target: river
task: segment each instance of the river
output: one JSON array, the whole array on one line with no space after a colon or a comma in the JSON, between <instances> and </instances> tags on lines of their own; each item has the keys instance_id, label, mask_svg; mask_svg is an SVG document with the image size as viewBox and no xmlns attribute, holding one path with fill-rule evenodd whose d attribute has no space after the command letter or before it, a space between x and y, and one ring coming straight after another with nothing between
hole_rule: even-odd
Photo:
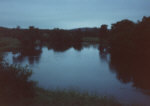
<instances>
[{"instance_id":1,"label":"river","mask_svg":"<svg viewBox=\"0 0 150 106\"><path fill-rule=\"evenodd\" d=\"M115 69L111 68L111 62L110 54L102 54L99 49L99 45L95 44L91 44L93 45L84 45L81 50L78 50L74 48L68 48L67 50L61 51L56 51L52 49L48 49L48 47L36 48L37 51L25 52L14 54L10 52L5 53L5 60L9 62L10 63L19 64L23 66L27 65L33 70L33 74L30 79L38 82L38 86L47 89L57 89L61 90L68 89L73 89L82 92L87 92L92 93L103 96L111 96L115 98L119 101L126 104L137 104L146 105L150 104L150 99L149 90L138 87L140 86L135 86L135 82L131 80L132 81L123 82L119 76L118 78L118 74ZM127 76L129 75L124 75Z\"/></svg>"}]
</instances>

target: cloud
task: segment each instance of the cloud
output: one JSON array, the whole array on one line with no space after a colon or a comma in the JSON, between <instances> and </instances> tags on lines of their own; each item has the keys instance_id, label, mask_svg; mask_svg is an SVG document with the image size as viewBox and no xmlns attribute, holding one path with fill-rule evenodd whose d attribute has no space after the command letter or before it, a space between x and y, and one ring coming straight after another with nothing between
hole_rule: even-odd
<instances>
[{"instance_id":1,"label":"cloud","mask_svg":"<svg viewBox=\"0 0 150 106\"><path fill-rule=\"evenodd\" d=\"M34 25L39 25L36 27L48 27L51 23L51 25L56 26L69 28L77 26L87 25L96 26L100 26L100 24L110 24L116 21L118 21L122 19L128 18L132 20L136 20L139 19L145 15L150 15L149 13L150 7L150 1L148 0L25 0L0 0L0 21L1 25L5 26L9 26L20 25L27 26L27 24L26 23Z\"/></svg>"}]
</instances>

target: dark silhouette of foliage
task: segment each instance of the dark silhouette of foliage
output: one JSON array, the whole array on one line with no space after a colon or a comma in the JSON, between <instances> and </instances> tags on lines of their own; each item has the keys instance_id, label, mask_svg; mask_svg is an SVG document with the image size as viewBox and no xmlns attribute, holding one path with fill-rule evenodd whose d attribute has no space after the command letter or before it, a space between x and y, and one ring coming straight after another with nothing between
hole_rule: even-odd
<instances>
[{"instance_id":1,"label":"dark silhouette of foliage","mask_svg":"<svg viewBox=\"0 0 150 106\"><path fill-rule=\"evenodd\" d=\"M137 23L127 20L123 20L112 25L112 27L109 33L109 37L105 39L107 43L107 47L102 45L100 45L100 47L101 55L105 54L104 50L105 50L110 53L110 62L109 60L110 67L115 73L116 71L117 77L118 79L125 83L129 82L133 82L133 86L144 89L150 89L150 85L148 84L150 80L150 76L149 78L150 72L150 48L150 17L143 17L142 21L140 21Z\"/></svg>"},{"instance_id":2,"label":"dark silhouette of foliage","mask_svg":"<svg viewBox=\"0 0 150 106\"><path fill-rule=\"evenodd\" d=\"M23 47L25 48L22 47L18 55L19 56L13 57L13 61L16 63L20 63L26 59L27 59L30 64L38 63L40 59L42 51L40 46L34 47L35 46L28 48L30 47Z\"/></svg>"},{"instance_id":3,"label":"dark silhouette of foliage","mask_svg":"<svg viewBox=\"0 0 150 106\"><path fill-rule=\"evenodd\" d=\"M101 26L99 30L99 36L100 42L99 42L101 46L102 47L106 47L108 44L108 36L109 38L108 33L109 31L107 27L109 26L106 25L101 25Z\"/></svg>"},{"instance_id":4,"label":"dark silhouette of foliage","mask_svg":"<svg viewBox=\"0 0 150 106\"><path fill-rule=\"evenodd\" d=\"M0 62L0 95L1 99L0 101L1 103L10 102L10 103L13 102L13 103L25 98L30 98L31 96L31 98L35 96L35 82L29 81L28 79L31 75L32 73L33 72L26 67L22 67L17 65L9 65L9 64L4 62Z\"/></svg>"}]
</instances>

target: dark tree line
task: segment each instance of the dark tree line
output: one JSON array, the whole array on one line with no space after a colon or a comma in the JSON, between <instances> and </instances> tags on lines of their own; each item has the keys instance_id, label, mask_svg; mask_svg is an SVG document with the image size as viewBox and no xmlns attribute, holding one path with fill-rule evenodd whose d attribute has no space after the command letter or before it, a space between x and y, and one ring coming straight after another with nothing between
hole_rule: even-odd
<instances>
[{"instance_id":1,"label":"dark tree line","mask_svg":"<svg viewBox=\"0 0 150 106\"><path fill-rule=\"evenodd\" d=\"M21 46L24 50L24 48L29 49L34 49L34 47L38 45L38 46L45 45L49 47L50 48L54 49L56 51L63 51L71 47L73 47L78 50L82 49L81 48L81 44L83 40L83 37L97 37L98 35L98 30L97 28L89 29L91 30L86 29L82 30L84 29L65 30L61 29L45 30L39 29L32 26L29 27L29 29L22 29L18 26L17 28L12 29L4 28L0 28L0 37L11 37L16 38L20 41L22 46Z\"/></svg>"},{"instance_id":2,"label":"dark tree line","mask_svg":"<svg viewBox=\"0 0 150 106\"><path fill-rule=\"evenodd\" d=\"M150 89L149 81L150 81L150 34L150 17L142 17L144 18L136 23L135 23L129 20L123 20L112 25L111 29L106 31L106 26L102 26L100 32L101 30L103 34L100 36L101 40L100 45L100 50L102 54L100 55L103 55L107 52L103 51L105 50L110 53L110 62L109 60L110 67L113 71L117 73L117 78L123 82L125 83L129 82L133 82L133 86L138 87L136 88Z\"/></svg>"},{"instance_id":3,"label":"dark tree line","mask_svg":"<svg viewBox=\"0 0 150 106\"><path fill-rule=\"evenodd\" d=\"M107 25L102 25L100 29L100 43L101 45L105 45L106 48L110 48L108 49L112 52L120 51L125 52L123 51L129 52L135 50L133 51L138 51L139 53L149 49L150 43L150 17L143 17L142 21L137 21L139 22L135 23L129 20L123 20L112 25L110 30L107 29Z\"/></svg>"},{"instance_id":4,"label":"dark tree line","mask_svg":"<svg viewBox=\"0 0 150 106\"><path fill-rule=\"evenodd\" d=\"M19 58L21 60L23 55L27 56L30 54L34 53L39 56L41 53L41 47L38 51L35 47L38 45L40 48L43 44L44 45L48 46L49 49L53 49L55 51L64 51L71 47L73 47L78 50L82 50L82 46L83 38L86 37L98 37L99 39L101 55L104 59L106 52L110 53L110 62L109 60L110 68L112 69L117 73L117 77L124 83L132 81L134 82L134 86L147 89L150 89L148 82L150 79L149 77L150 73L150 21L150 17L142 17L144 18L140 21L136 22L136 23L126 19L112 24L111 29L108 29L107 25L103 24L100 28L86 29L65 30L61 29L45 30L39 29L32 26L27 29L22 29L19 27L12 29L4 28L0 28L0 37L8 37L17 38L21 43L22 47L21 54ZM35 51L31 53L27 51Z\"/></svg>"}]
</instances>

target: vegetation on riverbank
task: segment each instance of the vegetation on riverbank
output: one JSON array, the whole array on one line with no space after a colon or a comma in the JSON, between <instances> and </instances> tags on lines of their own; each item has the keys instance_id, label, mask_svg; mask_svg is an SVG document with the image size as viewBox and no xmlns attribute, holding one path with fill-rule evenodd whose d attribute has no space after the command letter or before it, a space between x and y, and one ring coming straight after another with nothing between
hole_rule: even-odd
<instances>
[{"instance_id":1,"label":"vegetation on riverbank","mask_svg":"<svg viewBox=\"0 0 150 106\"><path fill-rule=\"evenodd\" d=\"M122 53L124 52L133 53L134 50L138 53L142 53L143 51L147 51L149 52L150 39L149 34L150 36L150 17L143 17L142 21L134 22L126 19L120 21L113 24L112 23L111 29L107 29L107 25L103 25L99 28L90 28L92 29L85 28L70 30L57 29L49 30L44 30L36 28L32 26L29 27L29 29L22 29L19 27L13 29L5 28L1 28L0 26L0 38L3 42L0 41L0 48L1 46L6 44L4 42L11 42L2 50L7 50L10 48L15 49L19 47L15 47L18 45L22 47L32 48L35 46L39 45L43 45L45 44L49 46L47 47L53 48L57 50L61 48L61 50L65 50L71 47L77 48L81 49L81 43L84 42L99 42L101 46L101 48L107 48L108 51L112 53L117 53L121 52ZM8 38L3 38L5 37L10 37Z\"/></svg>"},{"instance_id":2,"label":"vegetation on riverbank","mask_svg":"<svg viewBox=\"0 0 150 106\"><path fill-rule=\"evenodd\" d=\"M93 43L91 42L98 43L99 43L99 38L97 37L83 37L82 41L85 42L90 42Z\"/></svg>"},{"instance_id":3,"label":"vegetation on riverbank","mask_svg":"<svg viewBox=\"0 0 150 106\"><path fill-rule=\"evenodd\" d=\"M86 94L78 93L74 91L51 91L49 90L47 91L40 88L37 88L36 91L36 96L27 98L16 99L8 100L8 99L4 101L0 101L0 105L3 106L121 106L121 103L117 102L115 99L104 97L93 96Z\"/></svg>"},{"instance_id":4,"label":"vegetation on riverbank","mask_svg":"<svg viewBox=\"0 0 150 106\"><path fill-rule=\"evenodd\" d=\"M149 68L150 70L150 17L143 17L141 21L136 22L136 23L126 19L118 22L114 24L112 24L111 30L108 30L106 25L102 25L100 33L101 33L100 40L101 40L100 45L100 51L103 56L108 53L110 54L110 59L109 64L112 71L113 69L115 73L116 71L117 77L120 81L124 83L133 82L133 86L138 88L150 90L150 84L149 86L150 76L149 78L150 73Z\"/></svg>"},{"instance_id":5,"label":"vegetation on riverbank","mask_svg":"<svg viewBox=\"0 0 150 106\"><path fill-rule=\"evenodd\" d=\"M100 29L100 43L103 48L107 48L109 51L109 52L117 54L127 53L135 55L132 53L138 54L142 54L150 51L149 47L150 45L150 17L142 17L144 18L140 21L139 21L136 23L126 19L113 24L112 25L110 31L108 28L107 30L107 25L102 25Z\"/></svg>"},{"instance_id":6,"label":"vegetation on riverbank","mask_svg":"<svg viewBox=\"0 0 150 106\"><path fill-rule=\"evenodd\" d=\"M0 52L12 51L16 51L19 50L21 43L18 39L10 37L3 37L1 38L0 39Z\"/></svg>"},{"instance_id":7,"label":"vegetation on riverbank","mask_svg":"<svg viewBox=\"0 0 150 106\"><path fill-rule=\"evenodd\" d=\"M96 96L92 95L94 96L87 94L89 93L80 93L76 91L57 91L45 90L38 88L37 91L37 95L38 95L34 100L38 101L34 103L36 103L36 105L42 106L44 103L44 105L61 106L121 106L121 104L117 101L115 99L111 98Z\"/></svg>"}]
</instances>

